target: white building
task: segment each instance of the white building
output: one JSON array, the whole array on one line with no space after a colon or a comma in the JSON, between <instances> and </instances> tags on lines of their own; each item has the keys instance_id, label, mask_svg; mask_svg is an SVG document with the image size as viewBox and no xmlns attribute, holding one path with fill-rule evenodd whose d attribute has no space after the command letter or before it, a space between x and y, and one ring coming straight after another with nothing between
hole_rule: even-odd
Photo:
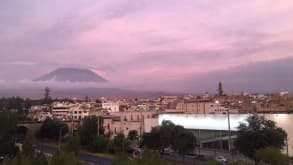
<instances>
[{"instance_id":1,"label":"white building","mask_svg":"<svg viewBox=\"0 0 293 165\"><path fill-rule=\"evenodd\" d=\"M62 120L69 120L73 119L74 120L81 120L88 116L91 106L88 104L73 103L61 102L56 102L52 104L52 113L53 117Z\"/></svg>"},{"instance_id":2,"label":"white building","mask_svg":"<svg viewBox=\"0 0 293 165\"><path fill-rule=\"evenodd\" d=\"M221 114L226 113L228 109L220 104L219 103L209 102L181 102L177 103L176 109L178 112L185 113L202 114Z\"/></svg>"},{"instance_id":3,"label":"white building","mask_svg":"<svg viewBox=\"0 0 293 165\"><path fill-rule=\"evenodd\" d=\"M68 114L69 116L70 112L69 114L70 111L70 107L73 105L71 103L63 102L54 102L52 105L52 113L53 117L61 120L68 120L69 118Z\"/></svg>"},{"instance_id":4,"label":"white building","mask_svg":"<svg viewBox=\"0 0 293 165\"><path fill-rule=\"evenodd\" d=\"M136 130L137 131L139 136L146 132L150 132L152 128L156 127L159 124L157 115L155 113L151 112L119 112L117 113L113 113L109 116L104 116L103 125L106 134L110 134L111 136L112 137L120 133L124 134L127 138L129 132L132 130Z\"/></svg>"},{"instance_id":5,"label":"white building","mask_svg":"<svg viewBox=\"0 0 293 165\"><path fill-rule=\"evenodd\" d=\"M117 102L103 102L102 104L102 108L108 110L110 113L115 112L119 112L119 103Z\"/></svg>"},{"instance_id":6,"label":"white building","mask_svg":"<svg viewBox=\"0 0 293 165\"><path fill-rule=\"evenodd\" d=\"M162 105L168 105L166 104L172 103L176 101L178 97L176 96L163 96L162 95L161 100Z\"/></svg>"},{"instance_id":7,"label":"white building","mask_svg":"<svg viewBox=\"0 0 293 165\"><path fill-rule=\"evenodd\" d=\"M82 120L86 117L89 116L89 111L91 111L87 108L85 108L81 105L76 105L70 108L70 110L71 114L70 115L69 113L70 119L72 115L72 119L74 120Z\"/></svg>"},{"instance_id":8,"label":"white building","mask_svg":"<svg viewBox=\"0 0 293 165\"><path fill-rule=\"evenodd\" d=\"M30 112L45 111L50 111L50 106L48 105L33 105L35 106L31 106L30 111Z\"/></svg>"}]
</instances>

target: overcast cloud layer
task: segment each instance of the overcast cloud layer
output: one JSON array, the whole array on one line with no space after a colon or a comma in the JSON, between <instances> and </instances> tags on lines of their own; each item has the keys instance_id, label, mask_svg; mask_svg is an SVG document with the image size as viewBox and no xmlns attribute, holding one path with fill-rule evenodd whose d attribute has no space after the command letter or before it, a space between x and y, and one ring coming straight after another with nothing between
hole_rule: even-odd
<instances>
[{"instance_id":1,"label":"overcast cloud layer","mask_svg":"<svg viewBox=\"0 0 293 165\"><path fill-rule=\"evenodd\" d=\"M177 90L186 89L185 84L180 82L192 79L196 84L205 75L214 77L213 73L223 73L241 66L256 66L265 62L273 63L277 66L284 64L278 62L293 58L293 0L259 0L255 1L231 0L109 0L84 0L80 1L58 0L0 0L0 87L11 83L22 84L27 84L33 79L60 67L75 67L92 69L108 80L111 85L125 87L151 89L160 89ZM282 80L287 76L292 76L291 72L286 71L285 74L279 74L272 76L267 80ZM211 77L204 80L211 84L220 81L229 81L229 77L218 77L225 80L216 80ZM271 83L267 88L278 87L278 83ZM238 89L246 89L255 87L242 86ZM285 85L289 86L293 82L289 80ZM266 69L259 69L263 72L271 72ZM249 67L246 72L254 72ZM233 79L242 79L234 75Z\"/></svg>"}]
</instances>

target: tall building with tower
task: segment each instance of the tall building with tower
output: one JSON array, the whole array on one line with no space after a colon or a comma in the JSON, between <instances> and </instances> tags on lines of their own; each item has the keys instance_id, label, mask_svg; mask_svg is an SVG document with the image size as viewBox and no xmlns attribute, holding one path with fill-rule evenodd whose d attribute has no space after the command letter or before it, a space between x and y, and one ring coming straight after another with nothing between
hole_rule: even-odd
<instances>
[{"instance_id":1,"label":"tall building with tower","mask_svg":"<svg viewBox=\"0 0 293 165\"><path fill-rule=\"evenodd\" d=\"M218 87L218 94L219 96L223 96L224 94L222 82L219 82Z\"/></svg>"}]
</instances>

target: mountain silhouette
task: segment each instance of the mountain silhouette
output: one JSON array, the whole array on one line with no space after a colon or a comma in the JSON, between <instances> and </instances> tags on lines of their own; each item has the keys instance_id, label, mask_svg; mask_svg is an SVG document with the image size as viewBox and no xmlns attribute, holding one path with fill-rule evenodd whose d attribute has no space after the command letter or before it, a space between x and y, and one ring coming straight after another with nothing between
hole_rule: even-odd
<instances>
[{"instance_id":1,"label":"mountain silhouette","mask_svg":"<svg viewBox=\"0 0 293 165\"><path fill-rule=\"evenodd\" d=\"M75 82L107 82L107 80L88 69L70 68L61 68L57 69L34 80L35 81L55 81L62 82L66 81Z\"/></svg>"}]
</instances>

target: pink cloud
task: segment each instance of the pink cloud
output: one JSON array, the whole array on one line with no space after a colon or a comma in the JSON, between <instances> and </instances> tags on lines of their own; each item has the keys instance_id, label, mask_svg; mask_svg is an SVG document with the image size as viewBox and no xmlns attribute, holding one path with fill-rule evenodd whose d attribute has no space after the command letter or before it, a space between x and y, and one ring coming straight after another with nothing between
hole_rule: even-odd
<instances>
[{"instance_id":1,"label":"pink cloud","mask_svg":"<svg viewBox=\"0 0 293 165\"><path fill-rule=\"evenodd\" d=\"M173 0L166 2L165 0L151 1L144 0L135 2L122 0L116 1L103 0L98 2L94 1L68 3L62 0L56 4L46 0L45 5L39 3L18 9L15 4L11 4L10 9L9 19L4 21L5 26L0 33L1 37L0 42L0 51L5 57L1 60L11 63L21 61L28 61L28 63L51 63L40 71L48 70L61 66L74 66L89 67L108 77L114 82L122 82L129 83L134 79L143 82L146 78L151 79L155 78L159 83L173 79L183 79L187 76L194 74L199 74L228 69L233 67L262 61L275 60L291 57L293 28L293 2L289 0L283 0L277 3L272 0L246 1L195 1L191 0L177 1ZM10 23L9 20L26 20ZM17 8L23 16L16 13ZM146 55L149 59L144 58Z\"/></svg>"}]
</instances>

